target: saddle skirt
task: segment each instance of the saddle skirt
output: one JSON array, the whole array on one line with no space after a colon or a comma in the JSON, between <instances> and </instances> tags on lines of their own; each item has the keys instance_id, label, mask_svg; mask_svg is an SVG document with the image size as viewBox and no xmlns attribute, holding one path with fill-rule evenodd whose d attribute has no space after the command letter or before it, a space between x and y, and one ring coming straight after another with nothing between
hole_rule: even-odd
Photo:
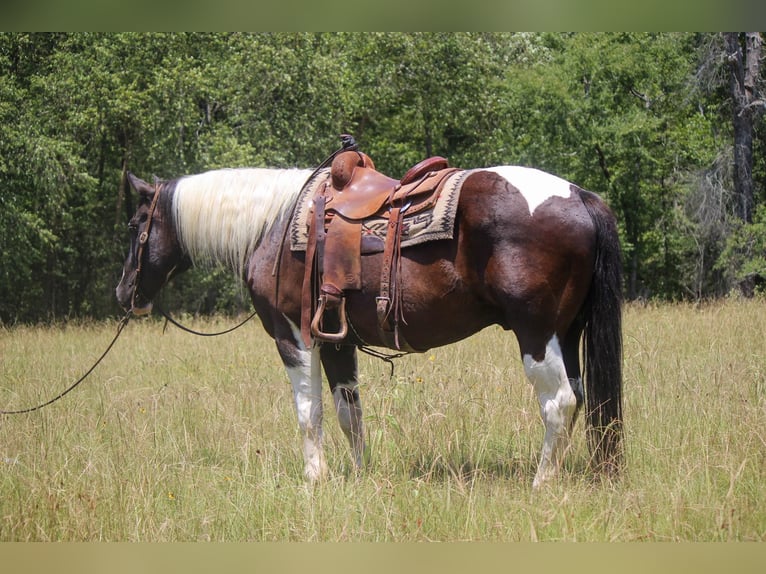
<instances>
[{"instance_id":1,"label":"saddle skirt","mask_svg":"<svg viewBox=\"0 0 766 574\"><path fill-rule=\"evenodd\" d=\"M461 170L448 176L434 205L430 209L410 214L405 213L402 218L402 227L401 244L402 248L416 245L435 240L452 239L458 202L462 184L469 171ZM290 224L289 235L291 251L305 251L308 243L308 234L310 219L313 212L313 198L319 187L325 185L330 177L330 169L328 168L319 173L303 190L298 198L294 216ZM362 221L361 249L363 254L379 253L383 251L388 227L388 218L378 215L374 215Z\"/></svg>"}]
</instances>

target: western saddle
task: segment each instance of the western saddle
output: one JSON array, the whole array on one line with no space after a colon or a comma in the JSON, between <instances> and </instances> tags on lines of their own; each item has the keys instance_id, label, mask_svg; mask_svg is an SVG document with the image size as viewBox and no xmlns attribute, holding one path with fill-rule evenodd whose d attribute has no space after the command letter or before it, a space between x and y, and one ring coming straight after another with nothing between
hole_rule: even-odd
<instances>
[{"instance_id":1,"label":"western saddle","mask_svg":"<svg viewBox=\"0 0 766 574\"><path fill-rule=\"evenodd\" d=\"M326 180L318 185L312 199L312 211L309 216L305 271L303 280L301 332L307 346L311 336L320 341L340 343L349 335L345 306L346 291L361 289L362 224L365 220L374 217L387 219L379 295L377 300L378 331L387 347L403 350L412 350L399 333L399 323L404 322L401 305L401 278L400 274L402 219L405 214L410 215L433 207L448 176L458 170L449 167L446 158L436 156L426 159L411 168L400 181L377 172L370 156L355 150L340 152L333 160ZM331 310L337 312L338 332L325 332L322 325L325 313Z\"/></svg>"}]
</instances>

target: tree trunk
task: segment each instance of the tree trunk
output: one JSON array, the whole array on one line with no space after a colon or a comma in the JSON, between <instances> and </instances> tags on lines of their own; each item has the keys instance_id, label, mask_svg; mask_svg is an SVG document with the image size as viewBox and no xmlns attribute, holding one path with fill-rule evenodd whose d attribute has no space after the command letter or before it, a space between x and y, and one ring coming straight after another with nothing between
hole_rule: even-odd
<instances>
[{"instance_id":1,"label":"tree trunk","mask_svg":"<svg viewBox=\"0 0 766 574\"><path fill-rule=\"evenodd\" d=\"M125 192L128 185L127 180L127 168L128 158L126 153L123 158L122 168L120 181L117 192L115 215L115 223L114 230L120 229L125 222L125 215L123 211L125 203L126 197L129 191Z\"/></svg>"},{"instance_id":2,"label":"tree trunk","mask_svg":"<svg viewBox=\"0 0 766 574\"><path fill-rule=\"evenodd\" d=\"M734 188L736 199L736 215L746 222L751 223L754 203L754 197L752 173L753 159L753 126L764 104L757 96L756 85L759 76L762 42L760 32L748 32L743 34L737 33L725 33L724 38L729 66L730 85L733 103L734 159Z\"/></svg>"}]
</instances>

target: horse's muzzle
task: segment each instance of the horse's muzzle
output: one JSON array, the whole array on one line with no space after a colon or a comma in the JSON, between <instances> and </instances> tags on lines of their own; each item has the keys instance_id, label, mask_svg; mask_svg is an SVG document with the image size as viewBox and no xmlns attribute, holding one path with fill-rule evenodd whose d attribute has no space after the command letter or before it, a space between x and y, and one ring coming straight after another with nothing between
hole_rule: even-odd
<instances>
[{"instance_id":1,"label":"horse's muzzle","mask_svg":"<svg viewBox=\"0 0 766 574\"><path fill-rule=\"evenodd\" d=\"M115 290L117 300L121 307L127 311L131 311L134 316L143 316L151 313L153 306L152 301L142 296L140 292L135 292L135 279L127 280L124 275Z\"/></svg>"}]
</instances>

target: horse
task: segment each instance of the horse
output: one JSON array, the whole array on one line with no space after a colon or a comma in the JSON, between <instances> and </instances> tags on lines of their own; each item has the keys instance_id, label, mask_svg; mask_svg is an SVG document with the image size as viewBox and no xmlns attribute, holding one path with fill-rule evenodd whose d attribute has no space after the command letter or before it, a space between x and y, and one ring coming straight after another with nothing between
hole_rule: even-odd
<instances>
[{"instance_id":1,"label":"horse","mask_svg":"<svg viewBox=\"0 0 766 574\"><path fill-rule=\"evenodd\" d=\"M519 166L499 166L464 170L451 237L402 248L397 273L402 286L400 295L404 318L398 330L413 351L421 352L458 341L494 324L515 333L526 377L534 388L544 429L544 439L532 485L535 489L558 475L579 412L585 404L589 465L596 477L617 476L623 464L622 377L622 260L615 215L598 195L545 171ZM301 290L307 258L304 251L287 249L284 244L300 193L318 171L299 168L226 168L149 183L129 172L126 177L140 199L129 225L130 245L116 293L119 304L135 316L150 314L154 297L172 277L199 263L223 263L243 279L263 327L273 339L290 381L302 440L305 479L313 483L329 474L323 447L322 369L326 376L340 426L349 443L355 470L363 468L366 444L358 382L357 350L367 347L392 347L381 335L375 311L381 284L382 253L363 254L361 288L347 293L345 310L350 328L342 341L328 344L314 338L307 342L301 331Z\"/></svg>"}]
</instances>

